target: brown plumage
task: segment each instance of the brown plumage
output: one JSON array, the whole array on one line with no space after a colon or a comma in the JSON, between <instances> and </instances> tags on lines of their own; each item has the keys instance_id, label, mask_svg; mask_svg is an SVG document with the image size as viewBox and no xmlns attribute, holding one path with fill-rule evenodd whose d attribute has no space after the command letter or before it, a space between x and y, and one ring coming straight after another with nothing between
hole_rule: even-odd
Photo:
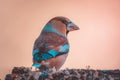
<instances>
[{"instance_id":1,"label":"brown plumage","mask_svg":"<svg viewBox=\"0 0 120 80\"><path fill-rule=\"evenodd\" d=\"M67 39L67 34L71 31L80 29L77 26L67 18L63 17L56 17L52 19L45 25L45 26L42 31L40 35L36 40L34 45L33 54L33 64L32 66L36 68L40 68L41 65L45 65L49 68L53 68L54 66L58 71L64 63L68 55L69 49L69 43Z\"/></svg>"}]
</instances>

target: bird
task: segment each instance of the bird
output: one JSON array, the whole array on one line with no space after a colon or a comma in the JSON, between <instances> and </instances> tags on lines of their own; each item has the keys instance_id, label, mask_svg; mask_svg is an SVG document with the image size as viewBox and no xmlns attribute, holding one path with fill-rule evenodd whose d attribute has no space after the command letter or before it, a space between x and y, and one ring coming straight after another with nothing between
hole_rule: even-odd
<instances>
[{"instance_id":1,"label":"bird","mask_svg":"<svg viewBox=\"0 0 120 80\"><path fill-rule=\"evenodd\" d=\"M47 24L44 26L40 34L36 40L35 40L32 54L33 58L33 62L32 67L36 69L40 68L42 65L46 65L46 67L50 69L51 68L55 68L57 72L60 69L66 60L67 56L68 58L69 49L70 47L69 42L67 38L68 33L75 30L79 30L79 27L75 24L69 19L66 17L60 16L56 16L58 17L55 17L49 20Z\"/></svg>"}]
</instances>

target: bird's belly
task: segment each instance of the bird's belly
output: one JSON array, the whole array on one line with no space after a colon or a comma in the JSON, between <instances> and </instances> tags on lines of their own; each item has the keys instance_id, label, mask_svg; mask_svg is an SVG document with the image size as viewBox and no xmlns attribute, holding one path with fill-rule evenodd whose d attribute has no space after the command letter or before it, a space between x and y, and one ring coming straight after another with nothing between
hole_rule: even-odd
<instances>
[{"instance_id":1,"label":"bird's belly","mask_svg":"<svg viewBox=\"0 0 120 80\"><path fill-rule=\"evenodd\" d=\"M59 70L66 60L66 59L68 55L69 54L62 54L64 55L60 55L54 58L52 58L48 60L44 61L44 63L49 63L48 67L51 68L55 67L58 71Z\"/></svg>"}]
</instances>

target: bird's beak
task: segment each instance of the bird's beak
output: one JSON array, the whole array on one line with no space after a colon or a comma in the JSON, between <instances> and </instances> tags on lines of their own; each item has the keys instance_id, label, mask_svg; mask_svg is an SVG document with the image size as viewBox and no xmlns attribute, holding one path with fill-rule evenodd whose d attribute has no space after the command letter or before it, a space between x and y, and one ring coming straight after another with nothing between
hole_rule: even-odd
<instances>
[{"instance_id":1,"label":"bird's beak","mask_svg":"<svg viewBox=\"0 0 120 80\"><path fill-rule=\"evenodd\" d=\"M70 22L67 26L67 30L70 31L79 30L79 27L72 22Z\"/></svg>"}]
</instances>

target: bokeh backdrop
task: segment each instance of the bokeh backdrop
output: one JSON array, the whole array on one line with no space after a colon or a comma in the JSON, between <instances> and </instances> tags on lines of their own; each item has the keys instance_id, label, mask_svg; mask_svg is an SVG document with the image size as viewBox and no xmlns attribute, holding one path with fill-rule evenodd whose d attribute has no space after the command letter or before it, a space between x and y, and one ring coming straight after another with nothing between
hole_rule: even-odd
<instances>
[{"instance_id":1,"label":"bokeh backdrop","mask_svg":"<svg viewBox=\"0 0 120 80\"><path fill-rule=\"evenodd\" d=\"M30 67L32 63L32 52L33 44L36 38L37 38L45 24L52 18L56 16L64 16L69 18L70 19L80 27L80 30L78 31L71 32L68 36L69 41L70 45L70 50L69 55L66 62L62 68L62 69L67 68L86 68L87 65L90 65L92 69L120 69L120 0L0 0L0 77L3 80L4 77L6 73L10 73L12 68L15 66L25 66Z\"/></svg>"}]
</instances>

